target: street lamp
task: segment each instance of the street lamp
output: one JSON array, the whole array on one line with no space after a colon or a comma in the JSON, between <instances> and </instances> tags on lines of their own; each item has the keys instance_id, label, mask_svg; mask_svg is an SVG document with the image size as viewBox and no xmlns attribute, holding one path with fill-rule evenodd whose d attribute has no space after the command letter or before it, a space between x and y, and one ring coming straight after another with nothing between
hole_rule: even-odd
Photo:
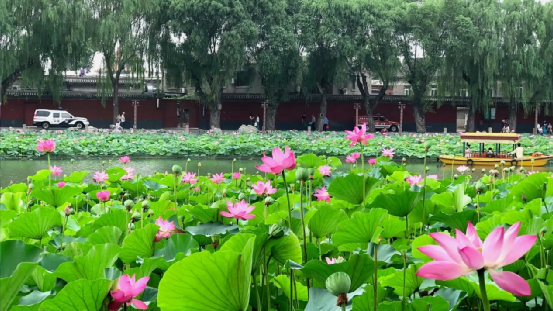
<instances>
[{"instance_id":1,"label":"street lamp","mask_svg":"<svg viewBox=\"0 0 553 311\"><path fill-rule=\"evenodd\" d=\"M131 102L134 108L134 118L133 131L134 133L137 129L137 108L139 105L139 101L135 100Z\"/></svg>"},{"instance_id":2,"label":"street lamp","mask_svg":"<svg viewBox=\"0 0 553 311\"><path fill-rule=\"evenodd\" d=\"M400 121L399 130L399 134L402 134L403 115L403 111L405 108L405 104L403 104L400 102L398 107L400 110Z\"/></svg>"},{"instance_id":3,"label":"street lamp","mask_svg":"<svg viewBox=\"0 0 553 311\"><path fill-rule=\"evenodd\" d=\"M356 110L355 115L355 126L358 126L359 125L358 118L358 112L360 108L361 108L359 103L354 103L354 109Z\"/></svg>"}]
</instances>

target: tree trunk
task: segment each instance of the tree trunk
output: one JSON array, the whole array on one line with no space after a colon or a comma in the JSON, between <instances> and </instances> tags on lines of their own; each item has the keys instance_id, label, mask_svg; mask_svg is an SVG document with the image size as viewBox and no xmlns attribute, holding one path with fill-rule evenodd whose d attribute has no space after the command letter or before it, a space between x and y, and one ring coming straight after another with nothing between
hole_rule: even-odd
<instances>
[{"instance_id":1,"label":"tree trunk","mask_svg":"<svg viewBox=\"0 0 553 311\"><path fill-rule=\"evenodd\" d=\"M510 130L516 132L518 106L516 101L515 98L511 98L510 104L509 107L509 124Z\"/></svg>"},{"instance_id":2,"label":"tree trunk","mask_svg":"<svg viewBox=\"0 0 553 311\"><path fill-rule=\"evenodd\" d=\"M325 88L323 93L322 94L322 98L320 108L320 112L319 117L317 121L317 130L319 131L323 131L324 121L325 116L326 118L327 105L327 101L326 88Z\"/></svg>"},{"instance_id":3,"label":"tree trunk","mask_svg":"<svg viewBox=\"0 0 553 311\"><path fill-rule=\"evenodd\" d=\"M375 124L371 107L369 100L369 95L367 94L363 96L363 103L367 116L367 128L369 132L374 133L375 131Z\"/></svg>"},{"instance_id":4,"label":"tree trunk","mask_svg":"<svg viewBox=\"0 0 553 311\"><path fill-rule=\"evenodd\" d=\"M112 95L113 99L112 98L113 106L113 124L116 124L116 120L119 112L118 101L118 97L119 91L118 80L113 87L113 91Z\"/></svg>"},{"instance_id":5,"label":"tree trunk","mask_svg":"<svg viewBox=\"0 0 553 311\"><path fill-rule=\"evenodd\" d=\"M475 109L471 107L470 107L468 111L467 124L465 132L475 132Z\"/></svg>"},{"instance_id":6,"label":"tree trunk","mask_svg":"<svg viewBox=\"0 0 553 311\"><path fill-rule=\"evenodd\" d=\"M278 106L278 102L277 104L268 104L266 110L266 120L265 129L268 131L275 131L276 129L276 114Z\"/></svg>"},{"instance_id":7,"label":"tree trunk","mask_svg":"<svg viewBox=\"0 0 553 311\"><path fill-rule=\"evenodd\" d=\"M419 133L425 133L426 131L425 115L423 109L423 108L420 102L421 99L414 99L413 103L412 103L414 119L415 119L416 128L416 132Z\"/></svg>"},{"instance_id":8,"label":"tree trunk","mask_svg":"<svg viewBox=\"0 0 553 311\"><path fill-rule=\"evenodd\" d=\"M219 128L220 130L220 116L221 112L219 100L215 101L217 102L207 104L210 114L210 129Z\"/></svg>"}]
</instances>

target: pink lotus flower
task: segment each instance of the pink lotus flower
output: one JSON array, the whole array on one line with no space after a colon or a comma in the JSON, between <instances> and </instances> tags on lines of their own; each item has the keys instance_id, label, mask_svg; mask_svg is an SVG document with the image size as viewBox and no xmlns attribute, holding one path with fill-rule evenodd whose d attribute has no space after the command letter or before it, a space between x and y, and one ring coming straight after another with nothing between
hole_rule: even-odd
<instances>
[{"instance_id":1,"label":"pink lotus flower","mask_svg":"<svg viewBox=\"0 0 553 311\"><path fill-rule=\"evenodd\" d=\"M109 177L109 175L104 172L106 171L101 171L103 172L95 172L94 176L93 174L93 180L94 178L95 182L100 183L106 181Z\"/></svg>"},{"instance_id":2,"label":"pink lotus flower","mask_svg":"<svg viewBox=\"0 0 553 311\"><path fill-rule=\"evenodd\" d=\"M263 194L267 195L274 194L277 190L277 189L272 187L270 183L270 181L268 181L265 183L261 182L263 181L258 181L257 184L252 184L252 187L256 194L259 195L263 195Z\"/></svg>"},{"instance_id":3,"label":"pink lotus flower","mask_svg":"<svg viewBox=\"0 0 553 311\"><path fill-rule=\"evenodd\" d=\"M331 167L327 165L324 165L320 167L319 166L318 170L321 175L326 176L330 176L331 174Z\"/></svg>"},{"instance_id":4,"label":"pink lotus flower","mask_svg":"<svg viewBox=\"0 0 553 311\"><path fill-rule=\"evenodd\" d=\"M352 156L347 156L346 159L346 163L355 163L356 161L356 159Z\"/></svg>"},{"instance_id":5,"label":"pink lotus flower","mask_svg":"<svg viewBox=\"0 0 553 311\"><path fill-rule=\"evenodd\" d=\"M181 181L184 183L189 183L192 185L194 185L198 180L198 178L194 178L196 175L196 173L192 173L188 172L182 176Z\"/></svg>"},{"instance_id":6,"label":"pink lotus flower","mask_svg":"<svg viewBox=\"0 0 553 311\"><path fill-rule=\"evenodd\" d=\"M193 191L198 192L201 190L200 187L197 187L193 188Z\"/></svg>"},{"instance_id":7,"label":"pink lotus flower","mask_svg":"<svg viewBox=\"0 0 553 311\"><path fill-rule=\"evenodd\" d=\"M345 131L347 135L346 139L351 141L350 146L354 146L355 144L360 143L363 145L367 145L369 139L375 138L373 134L366 134L366 123L364 123L361 127L355 126L353 131Z\"/></svg>"},{"instance_id":8,"label":"pink lotus flower","mask_svg":"<svg viewBox=\"0 0 553 311\"><path fill-rule=\"evenodd\" d=\"M239 171L238 172L234 172L232 175L232 178L235 179L240 179L241 175Z\"/></svg>"},{"instance_id":9,"label":"pink lotus flower","mask_svg":"<svg viewBox=\"0 0 553 311\"><path fill-rule=\"evenodd\" d=\"M70 206L66 206L64 210L64 214L67 216L69 216L71 214L72 210Z\"/></svg>"},{"instance_id":10,"label":"pink lotus flower","mask_svg":"<svg viewBox=\"0 0 553 311\"><path fill-rule=\"evenodd\" d=\"M99 200L99 201L103 202L108 201L110 196L110 192L107 190L105 191L97 192L96 195Z\"/></svg>"},{"instance_id":11,"label":"pink lotus flower","mask_svg":"<svg viewBox=\"0 0 553 311\"><path fill-rule=\"evenodd\" d=\"M470 170L471 169L467 166L463 165L460 166L456 168L458 169L456 169L459 173L463 173Z\"/></svg>"},{"instance_id":12,"label":"pink lotus flower","mask_svg":"<svg viewBox=\"0 0 553 311\"><path fill-rule=\"evenodd\" d=\"M438 180L438 175L427 175L426 178Z\"/></svg>"},{"instance_id":13,"label":"pink lotus flower","mask_svg":"<svg viewBox=\"0 0 553 311\"><path fill-rule=\"evenodd\" d=\"M536 173L540 173L537 171L530 171L526 174L529 175L531 175Z\"/></svg>"},{"instance_id":14,"label":"pink lotus flower","mask_svg":"<svg viewBox=\"0 0 553 311\"><path fill-rule=\"evenodd\" d=\"M376 159L374 158L372 158L368 160L368 164L371 165L375 165L376 163Z\"/></svg>"},{"instance_id":15,"label":"pink lotus flower","mask_svg":"<svg viewBox=\"0 0 553 311\"><path fill-rule=\"evenodd\" d=\"M286 145L284 154L281 149L277 147L273 149L272 154L272 158L265 155L261 158L264 164L262 165L256 166L257 169L265 173L280 174L285 170L293 170L296 165L296 161L294 153Z\"/></svg>"},{"instance_id":16,"label":"pink lotus flower","mask_svg":"<svg viewBox=\"0 0 553 311\"><path fill-rule=\"evenodd\" d=\"M343 260L343 257L339 256L338 258L331 257L333 258L326 257L325 260L326 258L326 263L329 264L335 264L339 261Z\"/></svg>"},{"instance_id":17,"label":"pink lotus flower","mask_svg":"<svg viewBox=\"0 0 553 311\"><path fill-rule=\"evenodd\" d=\"M65 186L67 184L64 182L58 182L57 184L58 188L61 188Z\"/></svg>"},{"instance_id":18,"label":"pink lotus flower","mask_svg":"<svg viewBox=\"0 0 553 311\"><path fill-rule=\"evenodd\" d=\"M409 184L410 186L419 185L422 181L422 176L418 175L412 175L414 176L409 176L406 180Z\"/></svg>"},{"instance_id":19,"label":"pink lotus flower","mask_svg":"<svg viewBox=\"0 0 553 311\"><path fill-rule=\"evenodd\" d=\"M251 219L255 217L255 215L249 213L254 210L255 207L247 205L249 204L244 201L246 200L242 200L242 201L234 203L234 205L232 202L228 201L227 203L227 207L229 212L225 211L221 211L220 214L225 217L229 218L233 218L245 220Z\"/></svg>"},{"instance_id":20,"label":"pink lotus flower","mask_svg":"<svg viewBox=\"0 0 553 311\"><path fill-rule=\"evenodd\" d=\"M224 180L223 173L219 173L221 174L214 174L210 179L213 183L218 184L219 184Z\"/></svg>"},{"instance_id":21,"label":"pink lotus flower","mask_svg":"<svg viewBox=\"0 0 553 311\"><path fill-rule=\"evenodd\" d=\"M359 159L361 156L361 154L357 152L356 152L351 155L354 159L358 160L356 159Z\"/></svg>"},{"instance_id":22,"label":"pink lotus flower","mask_svg":"<svg viewBox=\"0 0 553 311\"><path fill-rule=\"evenodd\" d=\"M395 156L394 148L389 148L387 149L383 149L382 151L382 155L385 157L393 158L394 154Z\"/></svg>"},{"instance_id":23,"label":"pink lotus flower","mask_svg":"<svg viewBox=\"0 0 553 311\"><path fill-rule=\"evenodd\" d=\"M174 232L175 234L175 225L173 221L169 222L168 220L164 220L162 219L164 218L160 217L156 220L155 224L160 227L157 233L156 232L155 242L157 242L164 238L169 238Z\"/></svg>"},{"instance_id":24,"label":"pink lotus flower","mask_svg":"<svg viewBox=\"0 0 553 311\"><path fill-rule=\"evenodd\" d=\"M63 172L62 168L57 166L50 166L50 170L52 174L53 175L57 176L61 176L61 175Z\"/></svg>"},{"instance_id":25,"label":"pink lotus flower","mask_svg":"<svg viewBox=\"0 0 553 311\"><path fill-rule=\"evenodd\" d=\"M428 245L417 248L420 252L436 260L423 265L416 274L421 277L439 280L449 280L473 273L481 269L486 269L499 287L515 295L526 296L531 294L531 288L525 280L511 271L498 271L501 267L511 264L528 252L536 241L537 237L532 235L524 235L517 237L520 227L520 222L516 223L506 231L502 226L495 229L488 235L484 242L480 240L473 225L469 221L466 235L456 229L456 239L444 233L430 233L430 235L439 245Z\"/></svg>"},{"instance_id":26,"label":"pink lotus flower","mask_svg":"<svg viewBox=\"0 0 553 311\"><path fill-rule=\"evenodd\" d=\"M136 274L133 274L133 276L123 275L119 278L116 290L110 293L114 300L109 304L108 309L111 311L116 311L120 309L121 305L125 304L128 306L132 305L134 308L144 310L148 309L148 306L143 302L134 298L144 291L149 280L149 277L144 277L136 281Z\"/></svg>"},{"instance_id":27,"label":"pink lotus flower","mask_svg":"<svg viewBox=\"0 0 553 311\"><path fill-rule=\"evenodd\" d=\"M130 162L130 157L128 156L122 156L124 157L120 157L119 160L121 163L125 164Z\"/></svg>"},{"instance_id":28,"label":"pink lotus flower","mask_svg":"<svg viewBox=\"0 0 553 311\"><path fill-rule=\"evenodd\" d=\"M124 167L124 170L128 173L126 174L131 174L135 172L135 169L132 167Z\"/></svg>"},{"instance_id":29,"label":"pink lotus flower","mask_svg":"<svg viewBox=\"0 0 553 311\"><path fill-rule=\"evenodd\" d=\"M54 151L55 151L56 145L54 140L42 140L37 143L36 150L43 153L50 153Z\"/></svg>"},{"instance_id":30,"label":"pink lotus flower","mask_svg":"<svg viewBox=\"0 0 553 311\"><path fill-rule=\"evenodd\" d=\"M317 189L315 194L314 195L317 199L319 201L323 201L330 202L330 195L327 190L326 187L322 187L321 189Z\"/></svg>"},{"instance_id":31,"label":"pink lotus flower","mask_svg":"<svg viewBox=\"0 0 553 311\"><path fill-rule=\"evenodd\" d=\"M134 178L134 174L131 172L129 173L128 173L124 175L119 179L121 180L132 180Z\"/></svg>"}]
</instances>

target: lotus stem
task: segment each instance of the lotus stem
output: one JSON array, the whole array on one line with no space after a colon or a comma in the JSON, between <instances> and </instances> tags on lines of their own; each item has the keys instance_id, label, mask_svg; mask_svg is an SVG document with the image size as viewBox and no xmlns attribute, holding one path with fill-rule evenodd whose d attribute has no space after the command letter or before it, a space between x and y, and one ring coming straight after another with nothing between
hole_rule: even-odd
<instances>
[{"instance_id":1,"label":"lotus stem","mask_svg":"<svg viewBox=\"0 0 553 311\"><path fill-rule=\"evenodd\" d=\"M287 200L288 210L288 221L289 229L292 230L292 213L290 203L288 186L286 180L285 174L283 170L282 172L282 175L285 187Z\"/></svg>"},{"instance_id":2,"label":"lotus stem","mask_svg":"<svg viewBox=\"0 0 553 311\"><path fill-rule=\"evenodd\" d=\"M47 153L47 162L49 172L51 170L50 153ZM48 177L48 182L49 182L48 184L50 188L51 185L51 174L49 174Z\"/></svg>"},{"instance_id":3,"label":"lotus stem","mask_svg":"<svg viewBox=\"0 0 553 311\"><path fill-rule=\"evenodd\" d=\"M305 257L303 261L304 265L307 261L308 256L307 249L307 239L305 223L304 217L303 198L303 181L300 181L300 213L302 226L303 242L303 246Z\"/></svg>"},{"instance_id":4,"label":"lotus stem","mask_svg":"<svg viewBox=\"0 0 553 311\"><path fill-rule=\"evenodd\" d=\"M346 304L344 303L341 304L341 309L342 311L346 311Z\"/></svg>"},{"instance_id":5,"label":"lotus stem","mask_svg":"<svg viewBox=\"0 0 553 311\"><path fill-rule=\"evenodd\" d=\"M363 195L362 199L363 208L365 207L365 203L366 189L365 190L366 185L365 176L365 170L364 151L364 146L365 145L361 144L361 161L362 165L363 183L363 191L362 195Z\"/></svg>"},{"instance_id":6,"label":"lotus stem","mask_svg":"<svg viewBox=\"0 0 553 311\"><path fill-rule=\"evenodd\" d=\"M422 201L423 206L422 225L423 229L424 228L426 223L425 224L426 218L425 220L426 214L426 208L425 204L426 196L426 178L427 154L427 148L425 148L425 153L423 163L423 199L423 203Z\"/></svg>"},{"instance_id":7,"label":"lotus stem","mask_svg":"<svg viewBox=\"0 0 553 311\"><path fill-rule=\"evenodd\" d=\"M402 303L402 311L405 311L406 309L406 301L407 303L406 294L406 275L407 263L407 259L406 252L403 252L403 257L404 261L403 268L403 284Z\"/></svg>"},{"instance_id":8,"label":"lotus stem","mask_svg":"<svg viewBox=\"0 0 553 311\"><path fill-rule=\"evenodd\" d=\"M484 310L485 311L490 311L490 304L487 295L485 284L485 269L479 269L478 272L479 285L481 293L482 302Z\"/></svg>"},{"instance_id":9,"label":"lotus stem","mask_svg":"<svg viewBox=\"0 0 553 311\"><path fill-rule=\"evenodd\" d=\"M378 288L378 260L377 249L377 245L378 244L374 243L374 276L373 295L374 306L372 310L377 311L378 301L377 302Z\"/></svg>"}]
</instances>

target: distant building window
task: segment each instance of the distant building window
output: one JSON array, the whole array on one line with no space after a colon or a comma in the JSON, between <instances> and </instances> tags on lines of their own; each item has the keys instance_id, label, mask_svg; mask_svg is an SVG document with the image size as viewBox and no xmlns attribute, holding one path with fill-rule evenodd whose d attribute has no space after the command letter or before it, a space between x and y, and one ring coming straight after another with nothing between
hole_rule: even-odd
<instances>
[{"instance_id":1,"label":"distant building window","mask_svg":"<svg viewBox=\"0 0 553 311\"><path fill-rule=\"evenodd\" d=\"M355 91L357 88L357 78L354 74L350 79L351 87L350 87L352 91Z\"/></svg>"},{"instance_id":2,"label":"distant building window","mask_svg":"<svg viewBox=\"0 0 553 311\"><path fill-rule=\"evenodd\" d=\"M468 97L468 90L466 89L460 89L458 93L458 96L463 97Z\"/></svg>"},{"instance_id":3,"label":"distant building window","mask_svg":"<svg viewBox=\"0 0 553 311\"><path fill-rule=\"evenodd\" d=\"M522 97L523 95L523 87L518 87L517 90L517 95L518 97Z\"/></svg>"},{"instance_id":4,"label":"distant building window","mask_svg":"<svg viewBox=\"0 0 553 311\"><path fill-rule=\"evenodd\" d=\"M411 96L411 92L412 92L410 88L405 88L404 91L404 95L407 96Z\"/></svg>"},{"instance_id":5,"label":"distant building window","mask_svg":"<svg viewBox=\"0 0 553 311\"><path fill-rule=\"evenodd\" d=\"M430 91L430 96L437 96L437 88L431 88Z\"/></svg>"}]
</instances>

